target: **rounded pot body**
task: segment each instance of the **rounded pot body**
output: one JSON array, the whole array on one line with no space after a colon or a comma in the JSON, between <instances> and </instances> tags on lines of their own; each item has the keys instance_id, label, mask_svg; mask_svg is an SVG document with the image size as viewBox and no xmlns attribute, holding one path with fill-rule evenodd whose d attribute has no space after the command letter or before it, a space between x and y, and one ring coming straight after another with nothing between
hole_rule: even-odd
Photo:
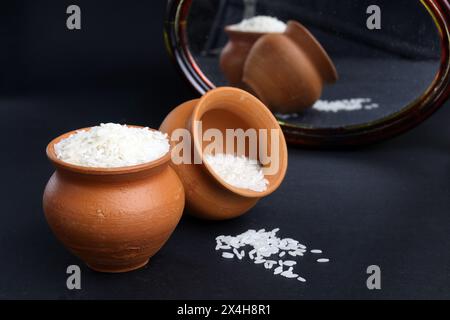
<instances>
[{"instance_id":1,"label":"rounded pot body","mask_svg":"<svg viewBox=\"0 0 450 320\"><path fill-rule=\"evenodd\" d=\"M299 48L287 37L283 35L268 35L256 43L245 66L244 77L244 81L267 106L274 112L286 113L297 112L312 106L320 97L323 87L322 79L306 54Z\"/></svg>"},{"instance_id":2,"label":"rounded pot body","mask_svg":"<svg viewBox=\"0 0 450 320\"><path fill-rule=\"evenodd\" d=\"M222 87L211 91L200 99L189 101L177 107L169 114L161 125L160 130L172 136L172 166L182 181L185 189L186 203L187 212L197 217L210 220L223 220L235 218L244 214L254 207L259 200L275 191L284 179L287 167L287 147L280 127L270 111L257 99L241 89ZM193 126L196 122L201 124L204 130L212 129L224 132L228 129L273 129L280 134L278 138L279 149L277 154L280 164L277 173L267 178L269 182L268 190L264 192L257 192L235 188L227 184L210 169L203 161L203 154L200 145L205 147L207 138L201 142L203 137L194 131ZM185 146L183 154L190 156L190 162L176 160L181 159L179 146ZM190 137L186 146L186 139L181 139L177 129L189 133ZM196 164L195 153L200 161Z\"/></svg>"},{"instance_id":3,"label":"rounded pot body","mask_svg":"<svg viewBox=\"0 0 450 320\"><path fill-rule=\"evenodd\" d=\"M288 113L298 112L311 107L321 97L324 84L335 82L337 78L337 72L331 60L325 51L311 33L299 23L290 21L284 34L275 34L265 35L256 42L249 53L244 68L243 81L273 112Z\"/></svg>"},{"instance_id":4,"label":"rounded pot body","mask_svg":"<svg viewBox=\"0 0 450 320\"><path fill-rule=\"evenodd\" d=\"M224 220L234 218L239 216L250 210L258 202L259 198L247 197L236 194L225 188L213 177L209 174L203 164L186 163L172 164L171 165L182 181L184 186L186 199L186 211L190 214L199 218L211 220ZM188 128L188 122L192 115L193 111L199 101L198 99L184 103L172 111L167 117L160 128L161 131L171 134L177 129L182 128Z\"/></svg>"},{"instance_id":5,"label":"rounded pot body","mask_svg":"<svg viewBox=\"0 0 450 320\"><path fill-rule=\"evenodd\" d=\"M221 52L220 61L220 67L225 76L228 81L230 86L245 88L245 86L242 80L244 67L248 55L254 44L265 33L255 33L236 31L232 30L229 28L225 28L225 32L227 33L229 40L228 42Z\"/></svg>"},{"instance_id":6,"label":"rounded pot body","mask_svg":"<svg viewBox=\"0 0 450 320\"><path fill-rule=\"evenodd\" d=\"M170 155L153 163L122 169L105 170L84 168L65 164L56 159L52 153L53 143L51 143L47 151L51 160L56 166L56 171L50 179L44 192L43 207L48 224L58 239L73 253L81 259L92 269L103 272L124 272L143 267L148 261L166 242L176 227L182 215L185 200L183 186L173 169L169 166Z\"/></svg>"}]
</instances>

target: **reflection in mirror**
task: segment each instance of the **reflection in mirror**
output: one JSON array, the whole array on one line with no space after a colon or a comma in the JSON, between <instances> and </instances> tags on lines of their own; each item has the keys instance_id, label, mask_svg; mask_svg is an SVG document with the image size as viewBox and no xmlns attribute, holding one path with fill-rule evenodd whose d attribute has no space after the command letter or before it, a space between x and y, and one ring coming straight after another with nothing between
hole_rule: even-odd
<instances>
[{"instance_id":1,"label":"reflection in mirror","mask_svg":"<svg viewBox=\"0 0 450 320\"><path fill-rule=\"evenodd\" d=\"M190 52L205 76L216 86L230 85L240 87L258 96L285 123L299 127L320 128L332 128L363 124L385 118L402 110L425 93L435 78L440 66L440 40L438 30L432 18L420 1L402 0L391 1L341 0L337 1L321 0L193 0L188 19L187 29Z\"/></svg>"}]
</instances>

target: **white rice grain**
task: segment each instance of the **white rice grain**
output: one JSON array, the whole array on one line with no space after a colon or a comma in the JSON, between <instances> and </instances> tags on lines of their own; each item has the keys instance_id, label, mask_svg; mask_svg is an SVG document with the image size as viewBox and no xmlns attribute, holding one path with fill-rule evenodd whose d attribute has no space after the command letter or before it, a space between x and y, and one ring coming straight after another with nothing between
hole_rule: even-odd
<instances>
[{"instance_id":1,"label":"white rice grain","mask_svg":"<svg viewBox=\"0 0 450 320\"><path fill-rule=\"evenodd\" d=\"M283 272L283 268L284 267L280 266L278 267L274 270L274 274L277 275L282 273Z\"/></svg>"},{"instance_id":2,"label":"white rice grain","mask_svg":"<svg viewBox=\"0 0 450 320\"><path fill-rule=\"evenodd\" d=\"M235 256L231 253L227 252L223 252L222 255L223 258L229 259L233 259L234 257Z\"/></svg>"},{"instance_id":3,"label":"white rice grain","mask_svg":"<svg viewBox=\"0 0 450 320\"><path fill-rule=\"evenodd\" d=\"M297 260L301 257L309 253L322 253L322 250L314 249L307 251L306 246L291 238L284 239L277 237L278 228L268 231L261 229L257 230L251 229L237 236L219 236L216 238L217 242L216 250L218 249L227 248L227 250L232 250L233 253L227 252L222 253L223 257L230 259L236 257L242 261L246 256L255 264L262 264L266 270L273 270L273 275L280 275L286 278L295 278L300 282L306 282L306 280L294 272L294 267L298 264ZM316 261L322 263L329 262L329 259L323 258ZM244 247L251 247L247 252ZM295 257L295 260L290 257Z\"/></svg>"},{"instance_id":4,"label":"white rice grain","mask_svg":"<svg viewBox=\"0 0 450 320\"><path fill-rule=\"evenodd\" d=\"M287 26L284 22L274 17L269 16L265 16L259 15L261 16L255 16L251 18L245 19L239 23L231 26L230 27L231 30L243 32L270 33L282 33L286 30Z\"/></svg>"},{"instance_id":5,"label":"white rice grain","mask_svg":"<svg viewBox=\"0 0 450 320\"><path fill-rule=\"evenodd\" d=\"M80 130L54 145L54 150L58 159L70 164L86 167L105 168L115 168L133 166L151 162L161 158L168 153L170 149L169 140L167 134L147 128L143 128L129 127L124 125L108 123L93 127L88 130Z\"/></svg>"},{"instance_id":6,"label":"white rice grain","mask_svg":"<svg viewBox=\"0 0 450 320\"><path fill-rule=\"evenodd\" d=\"M249 158L242 156L237 156L230 154L217 154L215 155L207 155L204 157L205 161L212 169L216 174L228 184L236 188L245 189L257 192L266 192L269 181L265 177L261 166L258 161L249 159ZM264 229L258 231L258 233L265 233Z\"/></svg>"}]
</instances>

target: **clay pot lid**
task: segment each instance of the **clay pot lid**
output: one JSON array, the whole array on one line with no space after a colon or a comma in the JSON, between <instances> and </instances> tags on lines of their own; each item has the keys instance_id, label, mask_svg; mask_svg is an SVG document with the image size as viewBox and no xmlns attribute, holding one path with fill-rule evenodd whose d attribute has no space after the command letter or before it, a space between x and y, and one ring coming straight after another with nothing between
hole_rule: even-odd
<instances>
[{"instance_id":1,"label":"clay pot lid","mask_svg":"<svg viewBox=\"0 0 450 320\"><path fill-rule=\"evenodd\" d=\"M170 161L171 157L171 149L162 157L153 161L132 166L109 168L86 167L65 162L57 158L54 146L62 140L80 131L87 131L91 129L91 127L85 128L74 130L61 135L53 140L47 145L46 152L48 158L55 167L65 170L86 175L97 175L101 176L112 175L122 175L140 172L150 170ZM133 128L145 128L142 126L126 125ZM155 129L149 129L155 131Z\"/></svg>"},{"instance_id":2,"label":"clay pot lid","mask_svg":"<svg viewBox=\"0 0 450 320\"><path fill-rule=\"evenodd\" d=\"M323 79L327 83L335 83L338 79L338 73L334 64L328 54L319 42L305 26L298 22L292 20L287 23L288 26L285 32L285 35L295 42L310 58L319 71Z\"/></svg>"},{"instance_id":3,"label":"clay pot lid","mask_svg":"<svg viewBox=\"0 0 450 320\"><path fill-rule=\"evenodd\" d=\"M281 127L271 111L258 99L246 91L232 87L219 87L208 92L200 99L194 109L191 117L189 121L189 126L193 135L194 151L202 156L202 165L206 170L221 186L230 191L241 196L249 198L261 198L269 195L275 191L281 184L284 179L287 170L288 156L287 145ZM280 133L280 161L278 173L272 180L269 176L264 177L270 181L266 191L260 192L235 187L229 184L222 179L203 158L203 152L202 147L199 143L199 134L195 129L195 122L201 119L205 113L215 109L216 104L220 110L224 110L224 101L233 102L236 106L240 106L254 115L259 114L263 117L267 124L267 129L278 129ZM237 115L236 110L229 110Z\"/></svg>"}]
</instances>

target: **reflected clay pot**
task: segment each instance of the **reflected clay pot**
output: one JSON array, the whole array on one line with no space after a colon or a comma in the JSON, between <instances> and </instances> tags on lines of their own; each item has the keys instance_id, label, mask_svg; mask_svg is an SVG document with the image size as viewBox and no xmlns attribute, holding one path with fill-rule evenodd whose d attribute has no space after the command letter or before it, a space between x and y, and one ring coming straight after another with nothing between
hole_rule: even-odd
<instances>
[{"instance_id":1,"label":"reflected clay pot","mask_svg":"<svg viewBox=\"0 0 450 320\"><path fill-rule=\"evenodd\" d=\"M298 112L310 107L321 97L324 84L337 82L338 77L336 68L328 55L321 45L307 29L298 22L290 21L284 34L270 34L260 38L254 45L249 54L244 67L243 81L273 112L288 113Z\"/></svg>"},{"instance_id":2,"label":"reflected clay pot","mask_svg":"<svg viewBox=\"0 0 450 320\"><path fill-rule=\"evenodd\" d=\"M279 187L285 176L288 160L287 148L284 136L278 123L270 111L256 98L247 92L236 88L223 87L209 91L200 99L187 102L179 106L168 115L159 130L172 136L173 160L175 158L177 150L174 132L177 129L184 129L189 131L192 140L188 151L192 160L195 154L201 162L197 164L182 163L178 164L171 164L183 183L185 190L187 212L197 217L212 220L223 220L238 217L249 211L260 199L272 193ZM236 188L228 184L213 171L208 164L204 162L203 152L211 142L205 138L195 125L201 120L203 133L210 128L217 129L225 136L226 129L274 129L278 136L271 136L263 140L268 147L269 152L275 154L278 164L278 170L273 174L265 176L269 183L267 191L259 192ZM279 146L278 151L274 146L276 142ZM241 155L238 151L234 150L236 154ZM223 147L227 148L225 140ZM248 149L244 151L247 156Z\"/></svg>"},{"instance_id":3,"label":"reflected clay pot","mask_svg":"<svg viewBox=\"0 0 450 320\"><path fill-rule=\"evenodd\" d=\"M76 132L72 131L54 140L47 146L47 156L57 170L50 179L44 192L43 207L49 225L56 236L70 251L80 258L92 269L102 272L126 272L145 266L149 260L166 242L176 227L181 217L185 202L183 186L176 174L170 166L170 152L162 158L149 163L129 167L105 169L84 167L69 164L57 159L54 149L54 144Z\"/></svg>"},{"instance_id":4,"label":"reflected clay pot","mask_svg":"<svg viewBox=\"0 0 450 320\"><path fill-rule=\"evenodd\" d=\"M258 39L267 33L262 33L246 32L233 30L228 26L224 29L229 39L227 44L222 51L220 58L220 67L225 76L228 81L230 86L245 88L244 82L242 82L244 66L248 55L254 45Z\"/></svg>"}]
</instances>

